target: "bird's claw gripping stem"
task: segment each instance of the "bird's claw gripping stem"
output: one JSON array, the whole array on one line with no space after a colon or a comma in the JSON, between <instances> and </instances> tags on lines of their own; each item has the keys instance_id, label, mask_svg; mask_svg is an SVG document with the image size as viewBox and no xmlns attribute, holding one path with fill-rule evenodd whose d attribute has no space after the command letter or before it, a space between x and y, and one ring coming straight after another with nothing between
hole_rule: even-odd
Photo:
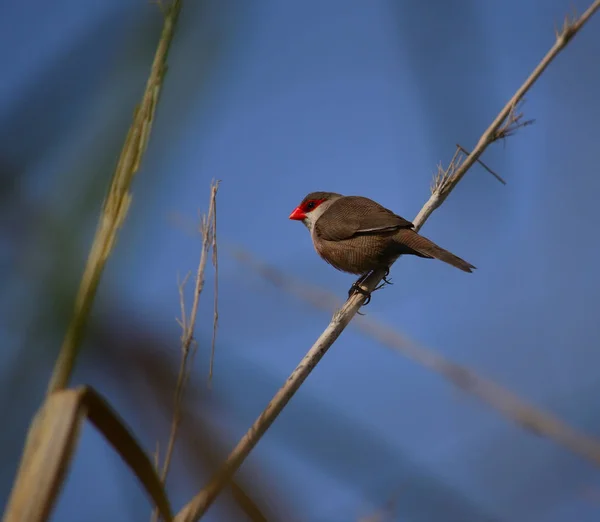
<instances>
[{"instance_id":1,"label":"bird's claw gripping stem","mask_svg":"<svg viewBox=\"0 0 600 522\"><path fill-rule=\"evenodd\" d=\"M365 290L360 286L374 271L370 271L362 276L353 284L348 292L348 299L354 294L359 293L366 297L365 301L362 306L366 306L370 302L371 298L371 293ZM389 268L386 268L385 273L382 279L383 282L372 291L375 291L385 287L386 284L390 285L394 284L386 277L389 275Z\"/></svg>"},{"instance_id":2,"label":"bird's claw gripping stem","mask_svg":"<svg viewBox=\"0 0 600 522\"><path fill-rule=\"evenodd\" d=\"M383 288L387 285L393 285L393 284L387 277L389 274L389 268L387 268L385 272L385 274L382 278L382 280L383 282L377 286L374 290L378 290Z\"/></svg>"},{"instance_id":3,"label":"bird's claw gripping stem","mask_svg":"<svg viewBox=\"0 0 600 522\"><path fill-rule=\"evenodd\" d=\"M387 278L389 274L389 268L386 268L385 273L382 279L384 282L383 284L378 287L379 288L383 287L386 284L393 285L393 283L389 280Z\"/></svg>"},{"instance_id":4,"label":"bird's claw gripping stem","mask_svg":"<svg viewBox=\"0 0 600 522\"><path fill-rule=\"evenodd\" d=\"M350 298L353 294L358 293L363 295L366 297L365 301L362 306L366 305L370 302L371 298L371 294L360 286L368 277L372 272L370 271L361 276L357 281L353 283L348 293L348 298Z\"/></svg>"},{"instance_id":5,"label":"bird's claw gripping stem","mask_svg":"<svg viewBox=\"0 0 600 522\"><path fill-rule=\"evenodd\" d=\"M359 284L363 281L358 280L357 282L353 283L353 284L348 292L348 298L352 297L355 293L363 294L366 298L364 304L363 302L363 306L367 305L370 302L371 298L371 293L363 289Z\"/></svg>"}]
</instances>

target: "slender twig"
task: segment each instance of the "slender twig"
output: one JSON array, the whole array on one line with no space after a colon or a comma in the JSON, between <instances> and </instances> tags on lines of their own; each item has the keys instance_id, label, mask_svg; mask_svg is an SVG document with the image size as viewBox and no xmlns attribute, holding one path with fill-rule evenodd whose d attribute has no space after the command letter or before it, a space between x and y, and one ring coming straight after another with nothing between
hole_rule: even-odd
<instances>
[{"instance_id":1,"label":"slender twig","mask_svg":"<svg viewBox=\"0 0 600 522\"><path fill-rule=\"evenodd\" d=\"M185 296L184 289L191 274L189 271L184 278L183 281L179 281L179 276L178 279L178 285L180 308L180 318L176 318L176 322L178 323L181 328L182 332L187 332L187 315L185 309Z\"/></svg>"},{"instance_id":2,"label":"slender twig","mask_svg":"<svg viewBox=\"0 0 600 522\"><path fill-rule=\"evenodd\" d=\"M515 134L520 129L535 123L534 119L523 120L523 112L517 112L517 108L522 106L525 102L524 98L520 99L516 105L512 107L503 124L499 127L494 136L494 141L503 140Z\"/></svg>"},{"instance_id":3,"label":"slender twig","mask_svg":"<svg viewBox=\"0 0 600 522\"><path fill-rule=\"evenodd\" d=\"M430 188L431 194L435 194L438 189L438 187L445 183L454 173L457 169L462 163L464 159L461 149L457 147L451 160L448 166L444 169L440 161L437 167L437 171L433 178L432 183Z\"/></svg>"},{"instance_id":4,"label":"slender twig","mask_svg":"<svg viewBox=\"0 0 600 522\"><path fill-rule=\"evenodd\" d=\"M215 273L213 313L213 328L211 344L211 351L208 382L209 386L212 382L214 362L216 337L219 317L218 310L218 261L217 238L217 223L216 200L215 198L215 211L213 212L212 233L212 261ZM216 192L216 186L213 190Z\"/></svg>"},{"instance_id":5,"label":"slender twig","mask_svg":"<svg viewBox=\"0 0 600 522\"><path fill-rule=\"evenodd\" d=\"M124 221L131 201L130 187L134 177L138 170L148 142L159 97L166 70L166 61L182 2L181 0L174 0L166 12L161 36L141 102L135 112L133 121L128 133L104 204L76 298L74 312L58 356L49 385L48 393L65 388L70 378L83 338L85 328L104 268L115 244L118 232Z\"/></svg>"},{"instance_id":6,"label":"slender twig","mask_svg":"<svg viewBox=\"0 0 600 522\"><path fill-rule=\"evenodd\" d=\"M206 266L210 249L214 246L214 228L216 208L216 197L220 181L214 181L211 186L210 201L207 215L201 217L201 223L200 228L202 240L201 253L196 275L195 287L192 302L191 312L188 317L185 309L184 286L187 281L187 276L179 286L181 318L178 322L182 328L181 345L182 354L175 391L173 416L167 448L161 474L161 479L164 485L170 466L178 429L181 422L182 400L183 394L191 369L191 363L194 353L196 344L194 340L194 335L200 296L204 287ZM155 508L152 520L157 522L159 514Z\"/></svg>"},{"instance_id":7,"label":"slender twig","mask_svg":"<svg viewBox=\"0 0 600 522\"><path fill-rule=\"evenodd\" d=\"M434 351L419 345L394 329L369 317L362 317L352 322L354 327L386 346L443 377L452 384L481 400L515 423L537 435L544 436L600 466L600 440L579 432L551 413L545 412L528 403L512 392L467 368L450 361ZM338 308L341 302L335 295L305 281L299 281L277 269L258 260L245 251L236 249L234 255L241 263L251 268L272 284L319 309L329 310Z\"/></svg>"},{"instance_id":8,"label":"slender twig","mask_svg":"<svg viewBox=\"0 0 600 522\"><path fill-rule=\"evenodd\" d=\"M340 310L335 313L329 324L284 384L230 454L220 470L203 490L198 493L176 516L176 522L195 522L203 515L271 425L330 347L341 334L367 297L358 291L351 296ZM565 25L556 42L534 71L507 104L487 130L483 134L472 152L448 180L436 189L413 222L418 231L433 211L441 205L469 169L494 139L499 129L513 109L549 64L600 6L600 0L596 0L588 10L577 20ZM371 274L361 285L367 294L374 290L386 274L382 269Z\"/></svg>"},{"instance_id":9,"label":"slender twig","mask_svg":"<svg viewBox=\"0 0 600 522\"><path fill-rule=\"evenodd\" d=\"M504 185L506 185L506 181L489 167L480 159L476 161L487 171L495 177L498 181ZM458 151L459 150L468 156L469 152L459 144L456 145Z\"/></svg>"},{"instance_id":10,"label":"slender twig","mask_svg":"<svg viewBox=\"0 0 600 522\"><path fill-rule=\"evenodd\" d=\"M439 185L428 202L422 209L413 222L420 227L436 208L440 206L465 174L491 143L508 136L519 126L515 127L514 122L519 122L520 116L515 114L516 109L526 93L534 84L549 65L571 40L583 26L600 7L600 0L595 0L580 18L571 20L566 16L562 28L556 31L556 40L554 44L523 84L515 93L481 137L472 152L456 170L443 184Z\"/></svg>"}]
</instances>

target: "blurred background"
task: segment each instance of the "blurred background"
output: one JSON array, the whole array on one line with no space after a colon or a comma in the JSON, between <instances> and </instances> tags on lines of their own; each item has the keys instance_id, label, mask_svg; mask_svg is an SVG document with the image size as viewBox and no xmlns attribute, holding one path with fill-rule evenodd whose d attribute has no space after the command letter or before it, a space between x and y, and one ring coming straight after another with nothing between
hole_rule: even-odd
<instances>
[{"instance_id":1,"label":"blurred background","mask_svg":"<svg viewBox=\"0 0 600 522\"><path fill-rule=\"evenodd\" d=\"M185 1L168 61L169 67L148 150L133 188L133 204L101 284L87 338L72 382L94 385L126 419L148 453L166 447L180 346L178 278L196 269L200 251L197 213L207 211L211 178L222 179L217 205L220 254L220 318L212 390L207 387L212 321L212 270L201 300L197 331L199 344L168 488L176 510L189 500L253 422L332 317L272 285L231 253L240 248L287 275L344 297L354 277L334 271L316 256L306 229L286 217L308 191L323 190L368 196L412 220L426 200L437 163L448 164L457 143L469 150L554 42L554 29L574 7L581 14L590 4L585 0L429 1L356 1L199 0ZM395 285L377 293L364 312L454 362L492 380L589 435L600 438L600 350L597 196L600 190L598 139L600 132L600 18L595 17L569 45L529 93L522 110L537 123L487 150L483 160L509 182L505 187L476 165L421 232L479 268L470 276L440 262L404 258L391 270ZM30 419L40 404L66 327L102 203L135 106L143 91L163 23L159 6L145 0L55 1L24 0L0 5L0 288L0 415L0 507L7 501ZM537 437L442 378L351 328L347 329L241 468L238 481L270 520L336 522L365 520L432 521L597 522L600 512L600 471L591 463L551 441ZM150 507L142 488L94 430L86 427L53 521L149 520ZM249 520L226 492L205 517L211 521Z\"/></svg>"}]
</instances>

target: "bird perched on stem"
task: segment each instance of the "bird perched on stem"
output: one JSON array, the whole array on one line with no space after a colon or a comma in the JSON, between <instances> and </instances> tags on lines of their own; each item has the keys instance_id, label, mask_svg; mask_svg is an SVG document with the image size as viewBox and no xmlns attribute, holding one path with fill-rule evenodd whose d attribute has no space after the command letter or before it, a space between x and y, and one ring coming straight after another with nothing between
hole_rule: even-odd
<instances>
[{"instance_id":1,"label":"bird perched on stem","mask_svg":"<svg viewBox=\"0 0 600 522\"><path fill-rule=\"evenodd\" d=\"M391 264L401 255L414 255L424 258L435 258L466 272L472 272L476 267L437 245L416 232L413 224L369 198L358 196L346 196L331 192L312 192L306 196L290 215L289 219L301 221L309 229L316 252L328 263L338 270L362 276L352 286L349 292L349 296L356 291L365 293L359 286L372 271L383 269L388 275ZM365 304L371 300L368 294ZM391 283L384 277L385 283Z\"/></svg>"}]
</instances>

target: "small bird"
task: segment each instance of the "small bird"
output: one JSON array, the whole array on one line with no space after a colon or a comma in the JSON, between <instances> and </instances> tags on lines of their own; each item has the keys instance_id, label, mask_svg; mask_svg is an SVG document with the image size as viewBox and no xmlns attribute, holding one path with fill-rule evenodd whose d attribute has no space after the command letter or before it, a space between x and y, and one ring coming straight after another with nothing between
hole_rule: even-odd
<instances>
[{"instance_id":1,"label":"small bird","mask_svg":"<svg viewBox=\"0 0 600 522\"><path fill-rule=\"evenodd\" d=\"M364 293L358 285L374 270L383 269L388 275L390 265L401 255L411 254L424 258L436 258L466 272L472 272L476 267L442 248L416 232L413 224L369 198L358 196L346 196L331 192L312 192L306 196L290 215L289 219L301 221L309 229L316 252L328 263L338 270L349 273L362 275L348 292L350 296L354 290Z\"/></svg>"}]
</instances>

